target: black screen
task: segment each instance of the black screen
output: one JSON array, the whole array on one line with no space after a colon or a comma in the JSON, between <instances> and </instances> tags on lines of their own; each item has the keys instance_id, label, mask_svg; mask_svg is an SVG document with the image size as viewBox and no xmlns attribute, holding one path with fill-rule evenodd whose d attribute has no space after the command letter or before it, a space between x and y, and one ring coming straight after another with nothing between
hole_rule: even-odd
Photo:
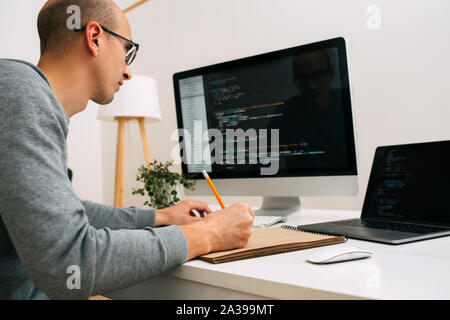
<instances>
[{"instance_id":1,"label":"black screen","mask_svg":"<svg viewBox=\"0 0 450 320\"><path fill-rule=\"evenodd\" d=\"M222 150L210 151L216 161L207 166L207 162L194 165L193 157L188 157L182 166L185 173L200 172L204 167L216 178L247 177L260 177L260 167L267 166L260 156L261 149L258 143L263 129L267 130L267 157L278 155L278 169L275 176L356 175L356 163L350 95L345 45L343 38L338 38L320 42L179 73L174 75L174 84L179 128L190 128L194 131L194 121L203 125L203 130L214 128L221 132L223 139ZM226 130L243 130L246 134L244 144L239 145L237 140L227 139ZM273 150L274 142L271 133L272 129L277 129L279 133L276 151ZM192 142L192 150L205 150ZM227 151L231 141L234 147L232 153ZM208 142L215 141L212 136Z\"/></svg>"},{"instance_id":2,"label":"black screen","mask_svg":"<svg viewBox=\"0 0 450 320\"><path fill-rule=\"evenodd\" d=\"M371 175L364 204L362 215L365 218L375 217L396 220L409 220L424 223L450 225L449 191L450 171L450 141L435 142L383 147L379 147L376 151Z\"/></svg>"}]
</instances>

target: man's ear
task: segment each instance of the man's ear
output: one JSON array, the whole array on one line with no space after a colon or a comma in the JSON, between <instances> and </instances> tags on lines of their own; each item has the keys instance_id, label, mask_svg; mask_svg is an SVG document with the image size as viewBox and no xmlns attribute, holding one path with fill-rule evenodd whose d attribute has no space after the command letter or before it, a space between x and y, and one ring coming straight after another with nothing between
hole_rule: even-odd
<instances>
[{"instance_id":1,"label":"man's ear","mask_svg":"<svg viewBox=\"0 0 450 320\"><path fill-rule=\"evenodd\" d=\"M85 34L85 39L87 47L90 53L95 57L98 55L98 51L100 46L100 35L101 37L103 31L100 25L96 22L90 22L86 25Z\"/></svg>"}]
</instances>

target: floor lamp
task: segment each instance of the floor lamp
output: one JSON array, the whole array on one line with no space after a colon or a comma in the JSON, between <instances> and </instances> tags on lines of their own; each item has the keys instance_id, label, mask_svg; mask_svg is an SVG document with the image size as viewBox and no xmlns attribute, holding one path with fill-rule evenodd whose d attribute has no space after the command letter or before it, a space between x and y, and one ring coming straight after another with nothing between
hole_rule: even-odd
<instances>
[{"instance_id":1,"label":"floor lamp","mask_svg":"<svg viewBox=\"0 0 450 320\"><path fill-rule=\"evenodd\" d=\"M125 164L125 123L132 121L138 121L142 143L147 164L151 162L150 154L145 127L145 122L159 121L161 118L158 95L155 80L147 76L133 75L132 79L125 82L118 93L116 93L114 100L111 104L104 106L100 106L97 119L109 121L116 121L118 125L116 160L115 189L114 206L123 207L124 203L125 174L124 170Z\"/></svg>"}]
</instances>

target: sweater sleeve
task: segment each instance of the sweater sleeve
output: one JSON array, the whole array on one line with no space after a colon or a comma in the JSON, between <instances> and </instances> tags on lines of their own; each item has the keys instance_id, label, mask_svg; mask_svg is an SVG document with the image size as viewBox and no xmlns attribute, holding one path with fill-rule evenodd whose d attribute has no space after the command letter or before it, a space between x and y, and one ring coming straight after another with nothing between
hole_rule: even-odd
<instances>
[{"instance_id":1,"label":"sweater sleeve","mask_svg":"<svg viewBox=\"0 0 450 320\"><path fill-rule=\"evenodd\" d=\"M104 205L88 201L82 201L82 203L89 221L89 225L99 228L107 227L113 229L139 229L147 227L155 227L155 209L144 210L133 207L123 208Z\"/></svg>"},{"instance_id":2,"label":"sweater sleeve","mask_svg":"<svg viewBox=\"0 0 450 320\"><path fill-rule=\"evenodd\" d=\"M52 92L35 83L39 81L31 75L22 78L22 82L14 83L14 74L7 75L0 80L1 93L0 98L0 214L18 256L32 282L50 298L57 299L86 299L91 296L134 285L186 261L188 252L187 242L181 229L177 226L158 228L146 228L138 230L113 230L107 227L100 229L97 222L92 226L86 213L86 208L73 191L66 174L65 153L65 136L58 112L63 112L61 105L55 106L55 98ZM88 204L89 211L96 207Z\"/></svg>"}]
</instances>

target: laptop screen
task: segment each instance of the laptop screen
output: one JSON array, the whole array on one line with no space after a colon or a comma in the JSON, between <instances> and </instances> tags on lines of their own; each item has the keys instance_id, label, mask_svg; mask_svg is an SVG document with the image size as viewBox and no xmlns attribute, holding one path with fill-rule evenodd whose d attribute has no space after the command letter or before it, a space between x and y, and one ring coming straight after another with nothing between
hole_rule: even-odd
<instances>
[{"instance_id":1,"label":"laptop screen","mask_svg":"<svg viewBox=\"0 0 450 320\"><path fill-rule=\"evenodd\" d=\"M369 181L362 212L362 218L377 218L450 226L450 190L449 186L450 178L450 141L440 141L438 142L422 143L392 146L378 147L375 154L371 175Z\"/></svg>"}]
</instances>

